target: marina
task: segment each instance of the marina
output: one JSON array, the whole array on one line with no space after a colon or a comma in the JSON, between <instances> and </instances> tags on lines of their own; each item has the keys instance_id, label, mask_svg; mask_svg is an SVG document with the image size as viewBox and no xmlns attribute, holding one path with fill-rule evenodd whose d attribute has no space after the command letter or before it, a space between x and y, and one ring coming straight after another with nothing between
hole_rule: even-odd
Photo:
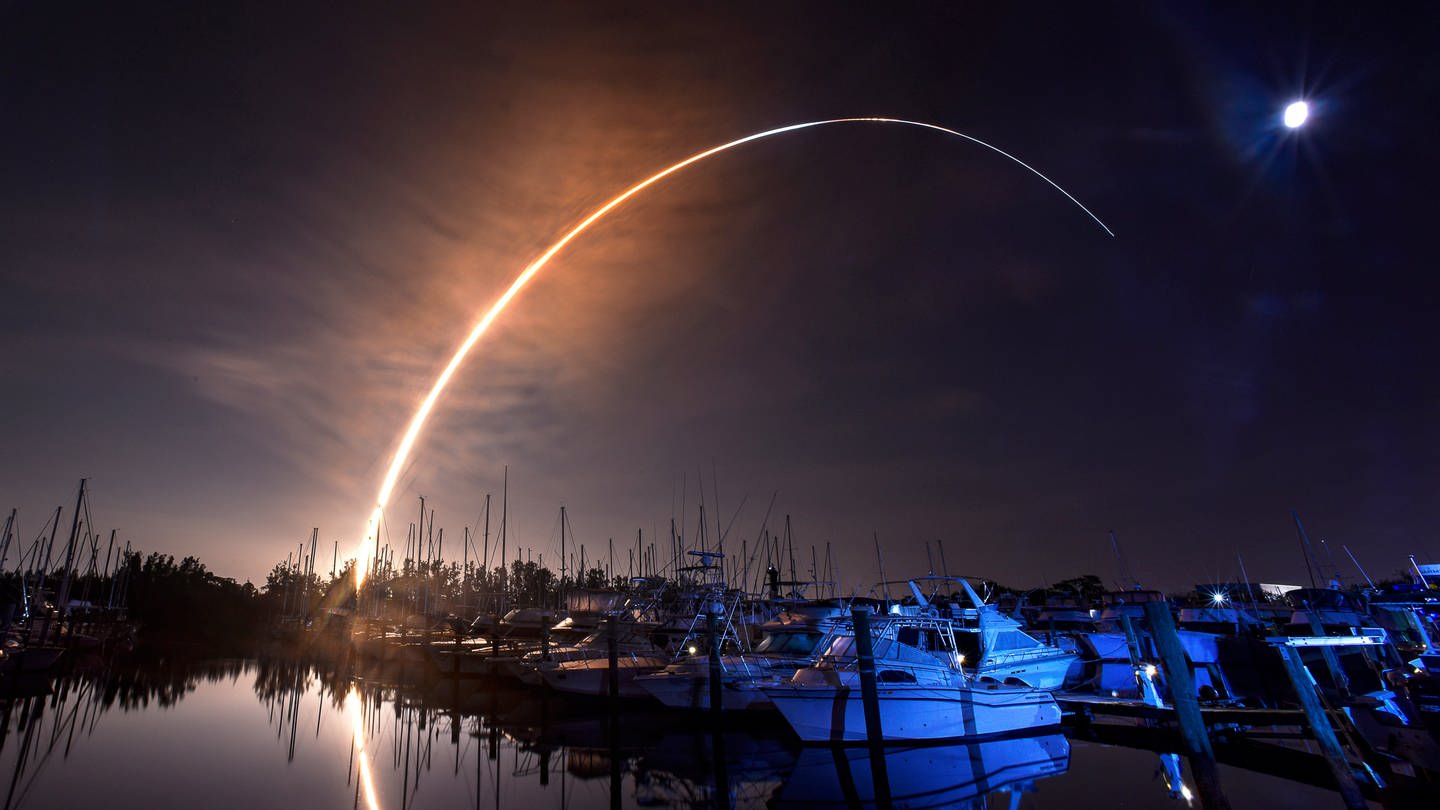
<instances>
[{"instance_id":1,"label":"marina","mask_svg":"<svg viewBox=\"0 0 1440 810\"><path fill-rule=\"evenodd\" d=\"M200 563L123 555L106 568L21 569L22 600L5 630L0 750L12 779L4 809L56 806L72 767L90 781L121 765L89 762L86 750L114 745L100 727L159 724L148 736L167 743L115 748L148 767L171 767L179 791L209 768L241 767L284 748L286 780L260 779L210 806L252 807L278 788L320 807L484 807L516 801L558 802L559 807L1025 806L1058 789L1068 806L1150 806L1258 807L1267 790L1303 791L1321 807L1426 807L1440 783L1440 693L1434 676L1439 598L1417 563L1415 582L1340 591L1296 591L1262 599L1246 583L1212 584L1189 596L1134 589L1036 600L982 578L928 575L873 587L882 598L826 596L821 582L784 581L773 563L756 576L715 550L673 551L693 564L651 569L605 588L599 568L583 584L517 560L509 572L447 565L440 556L391 562L382 546L363 584L348 570L318 577L313 546L278 566L264 593L231 595ZM230 635L195 635L168 606L203 593L202 612L241 598ZM179 719L192 706L210 725L190 746ZM1131 763L1101 778L1077 764L1110 756ZM1101 784L1093 804L1076 803L1066 780ZM109 599L55 604L69 587ZM78 522L68 545L99 547ZM146 807L144 790L111 806ZM1160 785L1136 786L1138 767Z\"/></svg>"}]
</instances>

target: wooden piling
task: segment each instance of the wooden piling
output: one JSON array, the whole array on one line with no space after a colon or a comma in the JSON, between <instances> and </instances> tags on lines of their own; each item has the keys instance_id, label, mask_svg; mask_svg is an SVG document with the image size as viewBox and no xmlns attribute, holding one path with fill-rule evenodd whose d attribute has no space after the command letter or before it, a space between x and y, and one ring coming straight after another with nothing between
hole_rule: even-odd
<instances>
[{"instance_id":1,"label":"wooden piling","mask_svg":"<svg viewBox=\"0 0 1440 810\"><path fill-rule=\"evenodd\" d=\"M1340 663L1335 650L1329 647L1321 647L1321 654L1335 689L1342 699L1350 697L1350 683ZM1313 635L1319 637L1327 635L1318 616L1318 610L1314 605L1313 600L1306 599L1304 603L1306 615Z\"/></svg>"},{"instance_id":2,"label":"wooden piling","mask_svg":"<svg viewBox=\"0 0 1440 810\"><path fill-rule=\"evenodd\" d=\"M1348 761L1319 698L1313 678L1300 659L1299 651L1290 645L1280 644L1278 648L1313 735L1319 744L1325 760L1336 780L1342 799L1349 810L1363 810L1367 805Z\"/></svg>"},{"instance_id":3,"label":"wooden piling","mask_svg":"<svg viewBox=\"0 0 1440 810\"><path fill-rule=\"evenodd\" d=\"M618 643L616 618L610 615L606 620L607 631L606 635L608 656L608 675L607 680L608 696L612 702L617 700L619 695L618 685Z\"/></svg>"},{"instance_id":4,"label":"wooden piling","mask_svg":"<svg viewBox=\"0 0 1440 810\"><path fill-rule=\"evenodd\" d=\"M719 717L723 703L722 690L722 671L719 640L717 636L717 622L715 613L707 610L706 617L706 628L708 652L709 686L709 695L711 715L715 718Z\"/></svg>"},{"instance_id":5,"label":"wooden piling","mask_svg":"<svg viewBox=\"0 0 1440 810\"><path fill-rule=\"evenodd\" d=\"M713 796L713 806L720 810L731 810L732 806L726 745L722 729L718 724L712 727L711 747L712 769L715 781L715 790Z\"/></svg>"},{"instance_id":6,"label":"wooden piling","mask_svg":"<svg viewBox=\"0 0 1440 810\"><path fill-rule=\"evenodd\" d=\"M856 640L857 666L860 683L875 798L877 808L890 808L891 802L888 775L885 757L883 731L878 699L878 691L868 611L858 608L852 608L852 622Z\"/></svg>"},{"instance_id":7,"label":"wooden piling","mask_svg":"<svg viewBox=\"0 0 1440 810\"><path fill-rule=\"evenodd\" d=\"M868 741L873 744L883 742L883 731L878 701L878 693L872 643L869 626L869 613L859 608L852 608L852 621L855 634L857 657L857 666L861 688L861 694Z\"/></svg>"},{"instance_id":8,"label":"wooden piling","mask_svg":"<svg viewBox=\"0 0 1440 810\"><path fill-rule=\"evenodd\" d=\"M1166 685L1187 753L1202 806L1210 810L1228 810L1229 804L1221 788L1213 751L1206 726L1200 709L1188 663L1167 601L1145 603L1144 608L1147 621L1164 669Z\"/></svg>"},{"instance_id":9,"label":"wooden piling","mask_svg":"<svg viewBox=\"0 0 1440 810\"><path fill-rule=\"evenodd\" d=\"M1205 724L1200 711L1188 663L1175 626L1168 602L1146 602L1143 607L1164 668L1166 685L1175 714L1180 726L1181 734L1189 754L1199 754L1213 760L1214 756Z\"/></svg>"}]
</instances>

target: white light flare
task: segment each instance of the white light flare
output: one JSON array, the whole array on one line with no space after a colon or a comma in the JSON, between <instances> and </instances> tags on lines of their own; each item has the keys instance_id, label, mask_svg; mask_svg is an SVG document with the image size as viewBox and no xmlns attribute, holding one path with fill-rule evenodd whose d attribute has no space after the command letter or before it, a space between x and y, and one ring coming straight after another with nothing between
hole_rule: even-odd
<instances>
[{"instance_id":1,"label":"white light flare","mask_svg":"<svg viewBox=\"0 0 1440 810\"><path fill-rule=\"evenodd\" d=\"M1305 124L1309 116L1309 106L1307 102L1303 101L1295 101L1288 105L1283 112L1283 122L1286 127L1292 129L1297 129Z\"/></svg>"},{"instance_id":2,"label":"white light flare","mask_svg":"<svg viewBox=\"0 0 1440 810\"><path fill-rule=\"evenodd\" d=\"M560 238L522 271L500 297L485 313L456 351L418 407L398 445L382 483L368 523L367 537L363 540L356 556L356 581L358 586L368 574L369 552L376 544L381 518L404 467L439 397L471 350L505 308L551 258L591 225L614 209L651 185L697 162L740 145L777 135L820 126L847 123L895 124L923 128L961 138L997 153L1026 169L1050 185L1083 211L1111 237L1115 234L1097 216L1051 179L1015 156L993 145L955 130L929 123L894 118L872 117L853 117L821 120L789 125L757 133L710 148L672 165L634 185L596 210Z\"/></svg>"},{"instance_id":3,"label":"white light flare","mask_svg":"<svg viewBox=\"0 0 1440 810\"><path fill-rule=\"evenodd\" d=\"M364 718L363 705L356 689L352 687L345 699L346 711L353 717L353 726L354 746L359 763L358 774L368 810L380 810L380 804L374 788L373 777L365 747Z\"/></svg>"}]
</instances>

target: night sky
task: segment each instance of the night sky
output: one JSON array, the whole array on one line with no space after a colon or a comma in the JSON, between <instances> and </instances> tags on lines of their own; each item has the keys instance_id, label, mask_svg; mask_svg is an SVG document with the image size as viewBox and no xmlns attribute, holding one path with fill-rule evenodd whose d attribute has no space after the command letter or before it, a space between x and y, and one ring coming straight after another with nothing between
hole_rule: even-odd
<instances>
[{"instance_id":1,"label":"night sky","mask_svg":"<svg viewBox=\"0 0 1440 810\"><path fill-rule=\"evenodd\" d=\"M622 574L637 530L667 544L672 515L693 538L703 499L713 541L721 524L732 552L790 515L801 576L830 543L844 590L877 581L876 536L891 579L926 571L926 541L948 569L1027 586L1088 572L1118 579L1106 532L1114 528L1138 578L1159 588L1239 577L1238 553L1255 581L1307 582L1289 510L1355 575L1342 544L1376 577L1440 557L1436 405L1440 298L1433 260L1440 27L1433 5L881 3L865 14L836 3L211 4L6 2L0 14L0 507L19 507L17 549L28 546L55 509L88 477L95 528L150 551L199 556L217 574L256 581L319 526L325 572L334 540L352 554L395 444L414 406L476 319L529 261L594 208L650 173L702 149L767 128L821 118L889 115L952 127L1013 152L1070 191L1117 232L1114 239L1037 177L972 143L898 125L838 125L765 140L708 160L648 191L561 252L494 327L443 400L387 511L391 544L400 544L424 494L455 558L464 526L476 527L508 464L510 544L555 562L561 504L592 560L613 536ZM1309 99L1314 119L1294 133L1279 125L1285 103Z\"/></svg>"}]
</instances>

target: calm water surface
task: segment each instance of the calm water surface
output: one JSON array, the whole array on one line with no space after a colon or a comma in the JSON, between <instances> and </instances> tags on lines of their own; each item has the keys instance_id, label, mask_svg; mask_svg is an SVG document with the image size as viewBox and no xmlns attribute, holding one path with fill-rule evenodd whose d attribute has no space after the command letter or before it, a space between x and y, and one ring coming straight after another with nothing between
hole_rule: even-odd
<instances>
[{"instance_id":1,"label":"calm water surface","mask_svg":"<svg viewBox=\"0 0 1440 810\"><path fill-rule=\"evenodd\" d=\"M600 706L570 704L532 692L454 681L401 689L397 672L355 678L291 660L233 661L196 665L178 660L67 677L48 685L6 684L1 699L0 773L4 778L1 808L308 808L488 808L723 807L728 803L716 783L727 783L730 807L826 807L873 799L877 762L863 749L802 748L776 723L712 732L701 718L670 712L627 708L614 722ZM1153 752L1094 744L1053 734L973 745L888 749L883 763L896 806L995 808L1185 808L1193 804L1170 793L1164 759ZM1233 807L1343 807L1334 792L1221 765L1221 783Z\"/></svg>"}]
</instances>

